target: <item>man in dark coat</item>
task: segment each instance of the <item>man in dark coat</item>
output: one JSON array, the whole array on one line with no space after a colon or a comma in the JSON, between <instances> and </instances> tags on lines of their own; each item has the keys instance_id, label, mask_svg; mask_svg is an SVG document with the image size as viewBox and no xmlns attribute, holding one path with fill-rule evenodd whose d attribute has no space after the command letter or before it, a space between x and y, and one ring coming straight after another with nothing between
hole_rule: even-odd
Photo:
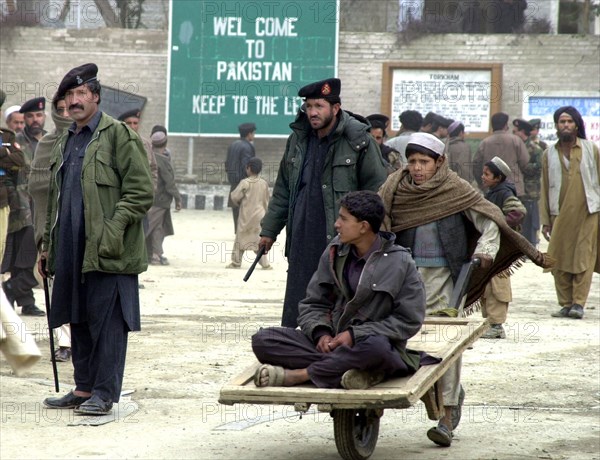
<instances>
[{"instance_id":1,"label":"man in dark coat","mask_svg":"<svg viewBox=\"0 0 600 460\"><path fill-rule=\"evenodd\" d=\"M338 200L349 191L364 190L376 191L386 178L386 170L377 144L368 132L369 126L341 109L340 91L342 82L336 77L310 84L300 89L298 95L306 100L298 113L296 119L290 126L293 132L288 139L285 152L281 161L269 208L262 222L260 246L269 251L279 233L286 226L286 245L285 252L289 264L282 320L282 326L297 327L298 303L304 298L308 283L317 267L321 253L336 235L334 225L339 209Z\"/></svg>"},{"instance_id":2,"label":"man in dark coat","mask_svg":"<svg viewBox=\"0 0 600 460\"><path fill-rule=\"evenodd\" d=\"M146 154L142 142L134 131L99 110L101 86L97 78L97 65L90 63L74 68L65 75L55 95L56 100L64 97L70 117L75 121L53 145L50 162L51 177L46 218L39 268L42 277L54 275L49 327L57 327L70 322L75 389L61 397L46 398L43 405L52 409L75 409L76 413L87 415L104 415L110 413L114 402L119 402L124 373L128 333L140 329L138 274L148 269L142 224L142 219L152 204L153 186Z\"/></svg>"},{"instance_id":3,"label":"man in dark coat","mask_svg":"<svg viewBox=\"0 0 600 460\"><path fill-rule=\"evenodd\" d=\"M234 142L229 146L225 165L228 181L230 184L230 190L228 202L228 206L232 208L234 224L234 232L237 232L237 224L239 213L239 207L234 204L231 200L231 193L246 176L246 167L249 160L255 156L255 149L253 143L257 126L253 123L244 123L238 126L240 138Z\"/></svg>"}]
</instances>

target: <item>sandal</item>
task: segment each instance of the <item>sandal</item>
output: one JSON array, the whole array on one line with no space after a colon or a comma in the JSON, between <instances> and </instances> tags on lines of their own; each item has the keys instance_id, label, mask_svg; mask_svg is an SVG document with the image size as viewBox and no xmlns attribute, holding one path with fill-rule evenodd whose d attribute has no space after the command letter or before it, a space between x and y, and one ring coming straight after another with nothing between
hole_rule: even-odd
<instances>
[{"instance_id":1,"label":"sandal","mask_svg":"<svg viewBox=\"0 0 600 460\"><path fill-rule=\"evenodd\" d=\"M436 444L443 447L450 447L452 442L452 432L444 424L440 422L437 426L430 429L427 433L427 437Z\"/></svg>"},{"instance_id":2,"label":"sandal","mask_svg":"<svg viewBox=\"0 0 600 460\"><path fill-rule=\"evenodd\" d=\"M257 387L274 386L284 386L285 371L283 367L263 364L256 370L254 377L254 382ZM263 371L266 371L266 375L268 376L268 385L261 385L260 378L264 376Z\"/></svg>"}]
</instances>

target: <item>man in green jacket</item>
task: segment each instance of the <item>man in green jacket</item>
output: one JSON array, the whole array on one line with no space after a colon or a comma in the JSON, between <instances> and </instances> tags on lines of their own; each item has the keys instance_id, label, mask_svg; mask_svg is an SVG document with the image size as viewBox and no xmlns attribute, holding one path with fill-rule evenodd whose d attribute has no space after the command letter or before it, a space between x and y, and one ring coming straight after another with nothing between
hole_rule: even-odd
<instances>
[{"instance_id":1,"label":"man in green jacket","mask_svg":"<svg viewBox=\"0 0 600 460\"><path fill-rule=\"evenodd\" d=\"M320 255L336 234L334 226L339 210L338 200L349 191L366 190L376 191L386 178L387 173L377 144L368 131L369 126L341 109L340 91L342 83L336 77L307 85L299 90L298 96L305 98L305 102L290 127L293 133L289 136L267 212L262 222L260 246L268 252L282 229L286 226L286 242L285 253L289 264L282 320L282 325L296 328L299 302L304 298L308 282L317 268Z\"/></svg>"},{"instance_id":2,"label":"man in green jacket","mask_svg":"<svg viewBox=\"0 0 600 460\"><path fill-rule=\"evenodd\" d=\"M142 219L152 204L153 190L149 167L142 142L134 131L99 110L101 88L96 76L98 69L95 64L85 64L68 72L60 83L55 98L65 97L69 114L75 123L55 141L50 160L51 179L39 270L42 276L54 275L49 327L54 328L70 322L75 389L63 397L45 398L44 406L55 409L74 408L76 413L91 415L104 415L111 411L113 403L119 401L124 371L128 332L140 329L138 274L146 270L147 260L142 223Z\"/></svg>"}]
</instances>

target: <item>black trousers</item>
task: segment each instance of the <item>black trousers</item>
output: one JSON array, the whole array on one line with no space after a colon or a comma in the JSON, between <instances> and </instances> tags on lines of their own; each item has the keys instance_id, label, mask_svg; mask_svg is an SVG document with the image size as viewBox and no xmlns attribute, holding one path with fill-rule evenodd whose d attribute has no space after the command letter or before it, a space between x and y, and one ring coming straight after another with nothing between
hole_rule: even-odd
<instances>
[{"instance_id":1,"label":"black trousers","mask_svg":"<svg viewBox=\"0 0 600 460\"><path fill-rule=\"evenodd\" d=\"M37 260L37 250L34 237L34 231L32 226L27 226L15 232L7 234L6 244L4 258L2 262L1 273L11 272L11 277L8 283L10 296L14 298L17 304L21 306L30 306L35 304L35 300L32 288L39 284L33 273L34 268Z\"/></svg>"},{"instance_id":2,"label":"black trousers","mask_svg":"<svg viewBox=\"0 0 600 460\"><path fill-rule=\"evenodd\" d=\"M88 323L71 323L71 337L72 359L74 370L74 378L77 390L91 393L97 395L106 401L118 402L121 391L124 371L127 346L128 328L123 316L120 301L118 297L110 313L106 315L105 319L97 331L91 331Z\"/></svg>"},{"instance_id":3,"label":"black trousers","mask_svg":"<svg viewBox=\"0 0 600 460\"><path fill-rule=\"evenodd\" d=\"M329 353L322 353L318 351L313 343L299 329L280 327L260 328L252 338L252 348L257 358L261 363L281 366L287 369L302 369L306 368L312 382L319 388L340 388L341 377L347 371L351 369L384 371L387 377L399 377L413 373L400 356L387 337L373 335L355 343L353 347L342 346Z\"/></svg>"}]
</instances>

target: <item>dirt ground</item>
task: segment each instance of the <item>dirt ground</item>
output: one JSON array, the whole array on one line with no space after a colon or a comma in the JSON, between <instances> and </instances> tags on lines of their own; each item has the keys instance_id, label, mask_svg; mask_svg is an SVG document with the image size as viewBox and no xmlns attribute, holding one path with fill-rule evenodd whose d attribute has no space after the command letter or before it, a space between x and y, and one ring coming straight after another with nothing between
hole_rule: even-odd
<instances>
[{"instance_id":1,"label":"dirt ground","mask_svg":"<svg viewBox=\"0 0 600 460\"><path fill-rule=\"evenodd\" d=\"M151 267L141 277L142 331L130 336L123 390L132 390L131 400L122 400L125 411L119 419L101 426L70 426L79 419L70 411L45 410L40 401L54 393L44 318L24 317L29 331L36 333L43 358L26 377L15 378L5 360L0 357L0 459L99 458L298 459L339 459L334 441L332 420L328 414L311 411L300 418L290 406L246 405L224 406L217 403L219 388L251 362L250 337L259 327L279 324L286 272L282 241L271 254L274 271L257 269L248 283L241 281L250 262L249 254L241 270L225 269L233 243L232 220L230 212L184 210L173 215L176 235L165 240L165 253L172 265ZM509 311L506 340L480 340L463 355L463 380L466 396L463 418L451 449L438 448L425 437L426 430L432 425L421 402L407 410L386 410L381 422L379 440L372 459L600 459L600 280L596 274L584 320L556 319L548 315L557 307L552 277L528 262L512 276L514 300ZM73 386L71 363L58 363L62 394ZM43 306L43 291L36 290L38 305Z\"/></svg>"}]
</instances>

